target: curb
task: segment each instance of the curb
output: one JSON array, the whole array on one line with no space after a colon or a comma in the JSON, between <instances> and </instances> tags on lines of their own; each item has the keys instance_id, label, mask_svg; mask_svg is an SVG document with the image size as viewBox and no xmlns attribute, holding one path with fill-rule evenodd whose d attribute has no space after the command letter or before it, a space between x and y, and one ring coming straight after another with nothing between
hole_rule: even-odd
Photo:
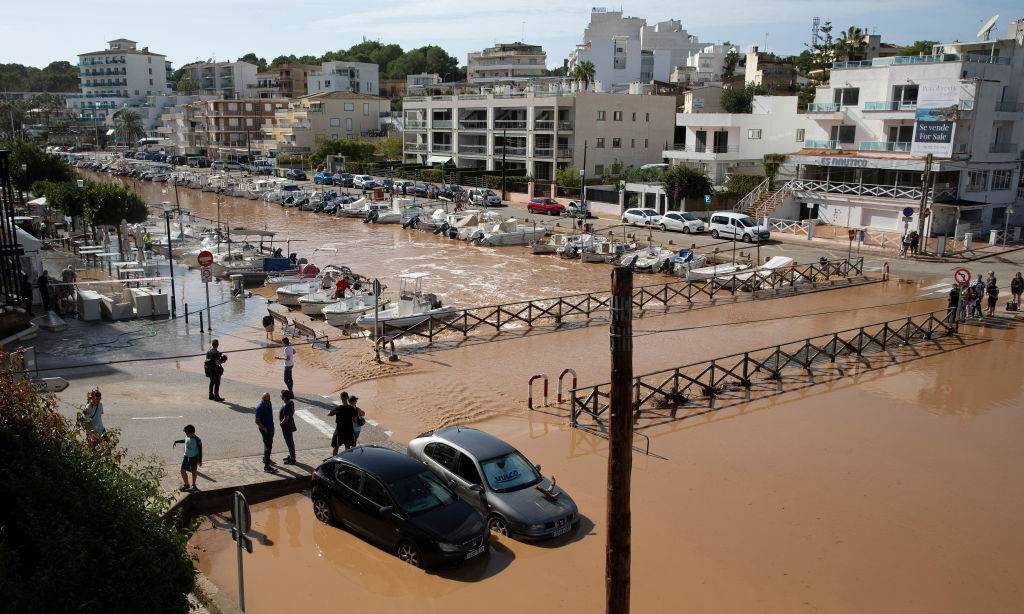
<instances>
[{"instance_id":1,"label":"curb","mask_svg":"<svg viewBox=\"0 0 1024 614\"><path fill-rule=\"evenodd\" d=\"M203 603L212 614L242 614L242 610L217 586L201 571L197 571L195 594L202 596Z\"/></svg>"}]
</instances>

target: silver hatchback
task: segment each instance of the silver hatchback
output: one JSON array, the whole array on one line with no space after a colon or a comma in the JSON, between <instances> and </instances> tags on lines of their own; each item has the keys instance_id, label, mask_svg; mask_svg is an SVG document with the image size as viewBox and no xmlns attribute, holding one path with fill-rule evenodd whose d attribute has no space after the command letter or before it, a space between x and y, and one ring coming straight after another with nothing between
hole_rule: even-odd
<instances>
[{"instance_id":1,"label":"silver hatchback","mask_svg":"<svg viewBox=\"0 0 1024 614\"><path fill-rule=\"evenodd\" d=\"M408 444L409 455L426 463L430 469L447 482L462 498L481 511L493 532L526 540L548 539L569 533L578 525L580 519L576 505L567 493L541 474L539 465L533 465L513 446L480 430L457 426L453 426L417 437Z\"/></svg>"}]
</instances>

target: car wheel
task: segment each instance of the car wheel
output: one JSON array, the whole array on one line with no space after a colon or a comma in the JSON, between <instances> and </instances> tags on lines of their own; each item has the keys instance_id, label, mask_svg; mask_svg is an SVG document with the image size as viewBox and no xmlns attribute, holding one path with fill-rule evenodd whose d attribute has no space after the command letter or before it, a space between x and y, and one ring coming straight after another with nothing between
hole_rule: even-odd
<instances>
[{"instance_id":1,"label":"car wheel","mask_svg":"<svg viewBox=\"0 0 1024 614\"><path fill-rule=\"evenodd\" d=\"M742 237L742 241L745 242L752 242L752 240L751 235L747 234L744 234Z\"/></svg>"},{"instance_id":2,"label":"car wheel","mask_svg":"<svg viewBox=\"0 0 1024 614\"><path fill-rule=\"evenodd\" d=\"M714 239L718 239L719 238L719 234L717 230L712 230L710 234Z\"/></svg>"},{"instance_id":3,"label":"car wheel","mask_svg":"<svg viewBox=\"0 0 1024 614\"><path fill-rule=\"evenodd\" d=\"M690 230L688 226L684 225L682 229L682 233L685 234L689 234L690 232Z\"/></svg>"},{"instance_id":4,"label":"car wheel","mask_svg":"<svg viewBox=\"0 0 1024 614\"><path fill-rule=\"evenodd\" d=\"M407 541L403 541L397 546L396 554L400 560L418 568L422 566L422 558L419 549L414 543Z\"/></svg>"},{"instance_id":5,"label":"car wheel","mask_svg":"<svg viewBox=\"0 0 1024 614\"><path fill-rule=\"evenodd\" d=\"M330 507L329 501L324 496L315 496L313 499L313 509L315 517L320 521L326 524L330 524L333 519L333 514Z\"/></svg>"},{"instance_id":6,"label":"car wheel","mask_svg":"<svg viewBox=\"0 0 1024 614\"><path fill-rule=\"evenodd\" d=\"M627 224L629 223L627 219L628 218L623 218L622 221L623 224Z\"/></svg>"},{"instance_id":7,"label":"car wheel","mask_svg":"<svg viewBox=\"0 0 1024 614\"><path fill-rule=\"evenodd\" d=\"M503 536L509 536L509 527L507 521L499 516L495 515L490 517L489 517L487 522L489 531L496 533Z\"/></svg>"},{"instance_id":8,"label":"car wheel","mask_svg":"<svg viewBox=\"0 0 1024 614\"><path fill-rule=\"evenodd\" d=\"M546 215L552 216L556 215L556 211L552 209L548 209L546 213L548 214Z\"/></svg>"},{"instance_id":9,"label":"car wheel","mask_svg":"<svg viewBox=\"0 0 1024 614\"><path fill-rule=\"evenodd\" d=\"M659 227L661 231L666 231L667 229L665 224L659 224Z\"/></svg>"}]
</instances>

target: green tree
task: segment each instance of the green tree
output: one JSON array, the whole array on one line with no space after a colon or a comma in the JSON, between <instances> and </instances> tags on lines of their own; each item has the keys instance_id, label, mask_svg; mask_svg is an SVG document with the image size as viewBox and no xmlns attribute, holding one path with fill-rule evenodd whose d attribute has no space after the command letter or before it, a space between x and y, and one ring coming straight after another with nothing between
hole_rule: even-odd
<instances>
[{"instance_id":1,"label":"green tree","mask_svg":"<svg viewBox=\"0 0 1024 614\"><path fill-rule=\"evenodd\" d=\"M572 73L573 79L581 84L582 90L586 91L588 87L593 81L596 73L596 69L593 63L589 61L583 61L573 68Z\"/></svg>"},{"instance_id":2,"label":"green tree","mask_svg":"<svg viewBox=\"0 0 1024 614\"><path fill-rule=\"evenodd\" d=\"M318 144L316 149L308 158L311 165L315 168L322 167L325 163L328 155L343 156L349 162L363 162L373 160L375 149L374 143L343 139L325 139Z\"/></svg>"},{"instance_id":3,"label":"green tree","mask_svg":"<svg viewBox=\"0 0 1024 614\"><path fill-rule=\"evenodd\" d=\"M10 150L10 165L12 181L15 186L22 187L27 187L38 181L63 182L69 181L73 182L79 178L76 170L55 154L48 153L30 141L19 139L3 143L2 147ZM26 171L22 172L22 165L26 165Z\"/></svg>"},{"instance_id":4,"label":"green tree","mask_svg":"<svg viewBox=\"0 0 1024 614\"><path fill-rule=\"evenodd\" d=\"M905 47L898 52L898 55L903 56L915 56L923 54L928 55L932 54L934 46L938 44L938 41L924 40L918 40L909 46Z\"/></svg>"},{"instance_id":5,"label":"green tree","mask_svg":"<svg viewBox=\"0 0 1024 614\"><path fill-rule=\"evenodd\" d=\"M175 91L180 94L193 94L199 90L199 82L188 73L184 73L176 79L174 86Z\"/></svg>"},{"instance_id":6,"label":"green tree","mask_svg":"<svg viewBox=\"0 0 1024 614\"><path fill-rule=\"evenodd\" d=\"M378 139L374 144L376 154L386 160L397 160L401 159L403 149L401 136L391 135Z\"/></svg>"},{"instance_id":7,"label":"green tree","mask_svg":"<svg viewBox=\"0 0 1024 614\"><path fill-rule=\"evenodd\" d=\"M33 194L46 197L48 205L70 216L79 217L84 216L84 189L78 187L76 182L65 181L59 182L39 181L31 185Z\"/></svg>"},{"instance_id":8,"label":"green tree","mask_svg":"<svg viewBox=\"0 0 1024 614\"><path fill-rule=\"evenodd\" d=\"M130 223L138 223L146 220L148 216L148 209L146 203L139 196L122 185L110 182L87 182L83 189L84 202L83 208L86 219L93 225L119 225L122 219Z\"/></svg>"},{"instance_id":9,"label":"green tree","mask_svg":"<svg viewBox=\"0 0 1024 614\"><path fill-rule=\"evenodd\" d=\"M730 77L734 75L737 66L741 58L738 52L733 49L728 52L724 58L723 77Z\"/></svg>"},{"instance_id":10,"label":"green tree","mask_svg":"<svg viewBox=\"0 0 1024 614\"><path fill-rule=\"evenodd\" d=\"M661 183L670 202L670 208L675 209L682 198L701 198L706 194L711 194L711 181L704 171L686 166L679 165L670 167L663 172L661 178Z\"/></svg>"},{"instance_id":11,"label":"green tree","mask_svg":"<svg viewBox=\"0 0 1024 614\"><path fill-rule=\"evenodd\" d=\"M114 135L127 147L145 135L141 117L138 112L124 107L113 114L114 130Z\"/></svg>"},{"instance_id":12,"label":"green tree","mask_svg":"<svg viewBox=\"0 0 1024 614\"><path fill-rule=\"evenodd\" d=\"M237 59L239 61L243 61L257 66L257 72L264 72L268 69L268 65L265 59L260 57L257 57L255 53L250 52Z\"/></svg>"},{"instance_id":13,"label":"green tree","mask_svg":"<svg viewBox=\"0 0 1024 614\"><path fill-rule=\"evenodd\" d=\"M558 186L570 188L576 188L580 187L580 179L579 170L574 164L556 169L555 179Z\"/></svg>"},{"instance_id":14,"label":"green tree","mask_svg":"<svg viewBox=\"0 0 1024 614\"><path fill-rule=\"evenodd\" d=\"M842 32L834 44L833 49L835 58L843 58L848 61L856 61L862 59L867 48L868 44L866 32L860 28L855 26L850 26L846 31Z\"/></svg>"},{"instance_id":15,"label":"green tree","mask_svg":"<svg viewBox=\"0 0 1024 614\"><path fill-rule=\"evenodd\" d=\"M187 534L171 527L161 519L173 500L159 490L163 468L153 459L129 459L118 445L118 430L102 436L87 432L59 413L55 396L43 393L19 374L19 361L0 369L0 498L4 503L0 508L0 594L4 595L4 610L22 612L189 613L187 595L193 590L196 573L187 547ZM7 364L10 355L0 355L0 364Z\"/></svg>"},{"instance_id":16,"label":"green tree","mask_svg":"<svg viewBox=\"0 0 1024 614\"><path fill-rule=\"evenodd\" d=\"M764 95L773 93L771 89L764 86L749 83L742 88L732 89L723 89L721 97L721 103L726 112L731 113L752 113L752 103L754 95Z\"/></svg>"},{"instance_id":17,"label":"green tree","mask_svg":"<svg viewBox=\"0 0 1024 614\"><path fill-rule=\"evenodd\" d=\"M729 192L742 196L746 196L748 194L764 181L765 177L763 175L737 174L730 175L726 182L726 187Z\"/></svg>"}]
</instances>

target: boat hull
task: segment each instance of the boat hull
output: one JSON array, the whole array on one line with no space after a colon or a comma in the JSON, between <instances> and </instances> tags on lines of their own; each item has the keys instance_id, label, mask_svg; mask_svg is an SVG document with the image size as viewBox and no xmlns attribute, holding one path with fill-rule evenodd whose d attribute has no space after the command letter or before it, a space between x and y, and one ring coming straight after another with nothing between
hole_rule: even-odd
<instances>
[{"instance_id":1,"label":"boat hull","mask_svg":"<svg viewBox=\"0 0 1024 614\"><path fill-rule=\"evenodd\" d=\"M397 308L391 308L380 313L377 321L379 326L386 327L397 327L406 328L426 323L428 319L439 319L447 322L457 316L454 306L446 306L418 314L403 316L397 315ZM375 319L372 314L368 313L355 320L358 326L366 330L373 331L375 327Z\"/></svg>"}]
</instances>

